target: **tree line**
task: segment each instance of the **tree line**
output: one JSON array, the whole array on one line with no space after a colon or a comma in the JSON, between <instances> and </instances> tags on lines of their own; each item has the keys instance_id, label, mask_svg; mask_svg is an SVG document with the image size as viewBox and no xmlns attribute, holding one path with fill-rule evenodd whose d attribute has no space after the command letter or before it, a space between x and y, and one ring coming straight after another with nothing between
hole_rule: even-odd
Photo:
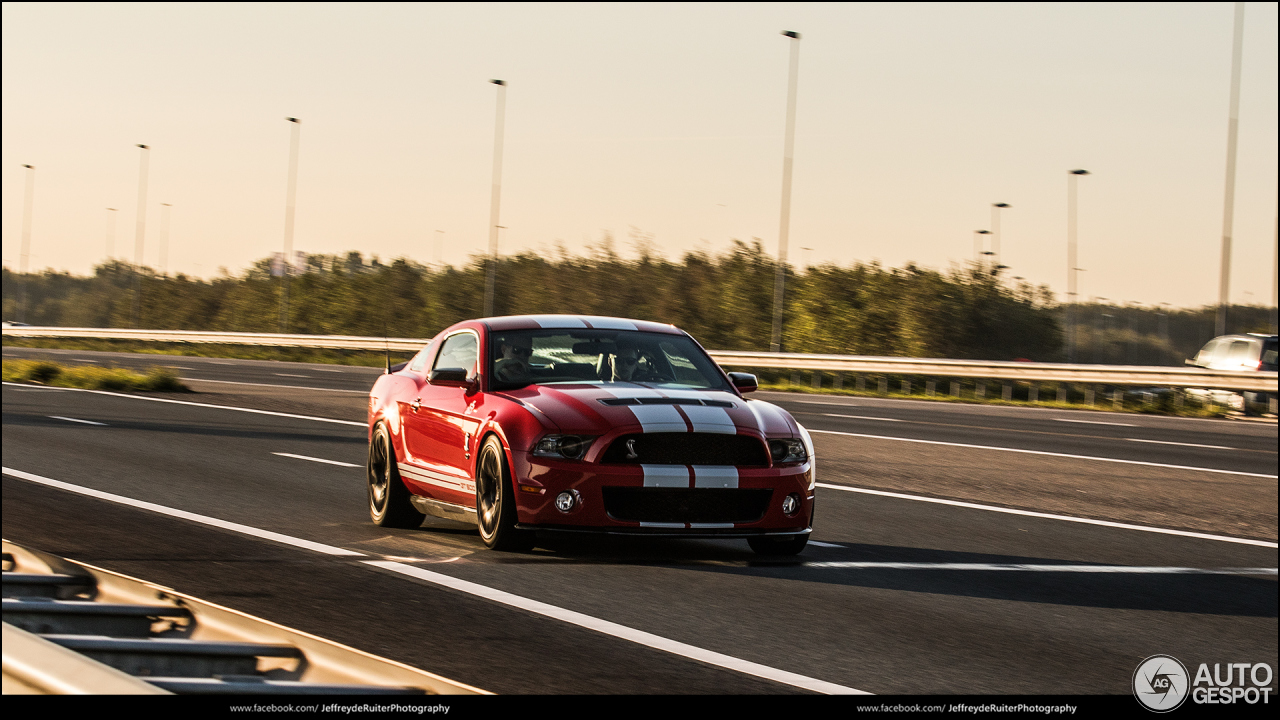
<instances>
[{"instance_id":1,"label":"tree line","mask_svg":"<svg viewBox=\"0 0 1280 720\"><path fill-rule=\"evenodd\" d=\"M940 271L915 266L890 269L874 263L828 264L787 272L783 350L791 352L1000 360L1065 361L1063 310L1046 287L1015 284L971 265ZM689 252L678 261L667 260L639 244L638 257L622 259L607 241L585 256L526 254L502 257L496 270L495 314L560 313L617 316L671 323L689 332L708 349L762 351L770 348L775 263L758 242L736 242L723 253ZM116 261L98 265L90 278L49 271L22 276L3 269L3 318L50 326L261 332L281 332L283 277L273 276L271 259L263 258L236 277L226 272L208 281L179 274L170 276ZM486 260L477 256L465 267L430 268L403 257L388 263L352 251L344 255L313 255L288 280L287 333L427 338L457 321L482 316ZM1116 364L1180 364L1213 335L1213 309L1160 311L1150 308L1078 305L1076 361ZM1233 332L1266 328L1269 317L1266 308L1232 308Z\"/></svg>"}]
</instances>

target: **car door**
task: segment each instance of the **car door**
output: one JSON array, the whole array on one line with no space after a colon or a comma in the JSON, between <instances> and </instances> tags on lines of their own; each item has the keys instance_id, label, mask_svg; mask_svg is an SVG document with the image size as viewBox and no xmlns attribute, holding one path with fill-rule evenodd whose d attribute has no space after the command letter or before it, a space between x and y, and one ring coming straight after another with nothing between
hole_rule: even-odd
<instances>
[{"instance_id":1,"label":"car door","mask_svg":"<svg viewBox=\"0 0 1280 720\"><path fill-rule=\"evenodd\" d=\"M468 411L480 395L465 388L430 384L429 380L420 387L418 398L401 408L408 461L413 467L405 476L433 498L466 506L474 506L474 483L471 470L471 453L475 434L480 424ZM445 339L431 369L460 368L467 370L469 377L474 378L478 367L478 338L474 331L464 330Z\"/></svg>"}]
</instances>

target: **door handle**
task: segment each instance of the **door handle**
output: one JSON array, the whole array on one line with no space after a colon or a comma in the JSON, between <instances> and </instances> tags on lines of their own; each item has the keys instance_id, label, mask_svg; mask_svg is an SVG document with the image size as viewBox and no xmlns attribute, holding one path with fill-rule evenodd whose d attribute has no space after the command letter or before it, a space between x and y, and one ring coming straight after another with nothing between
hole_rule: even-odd
<instances>
[{"instance_id":1,"label":"door handle","mask_svg":"<svg viewBox=\"0 0 1280 720\"><path fill-rule=\"evenodd\" d=\"M416 397L411 406L415 413L419 411L421 403L421 399Z\"/></svg>"}]
</instances>

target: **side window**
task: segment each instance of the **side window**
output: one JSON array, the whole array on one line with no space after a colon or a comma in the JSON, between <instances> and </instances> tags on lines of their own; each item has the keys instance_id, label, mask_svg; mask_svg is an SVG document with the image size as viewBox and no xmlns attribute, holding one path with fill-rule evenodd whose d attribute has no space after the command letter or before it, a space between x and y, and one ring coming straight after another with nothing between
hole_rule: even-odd
<instances>
[{"instance_id":1,"label":"side window","mask_svg":"<svg viewBox=\"0 0 1280 720\"><path fill-rule=\"evenodd\" d=\"M1227 358L1227 362L1234 366L1246 362L1249 357L1253 345L1248 341L1242 340L1238 340L1231 343L1229 356Z\"/></svg>"},{"instance_id":2,"label":"side window","mask_svg":"<svg viewBox=\"0 0 1280 720\"><path fill-rule=\"evenodd\" d=\"M1194 360L1196 365L1207 366L1214 358L1214 352L1219 345L1219 341L1215 339L1206 344L1199 352Z\"/></svg>"},{"instance_id":3,"label":"side window","mask_svg":"<svg viewBox=\"0 0 1280 720\"><path fill-rule=\"evenodd\" d=\"M467 370L469 377L474 377L476 372L476 364L478 356L478 348L476 336L468 332L463 332L454 335L445 340L438 357L432 369L447 368L461 368Z\"/></svg>"},{"instance_id":4,"label":"side window","mask_svg":"<svg viewBox=\"0 0 1280 720\"><path fill-rule=\"evenodd\" d=\"M422 372L425 365L432 352L434 342L424 348L414 357L409 366L409 369L416 372Z\"/></svg>"}]
</instances>

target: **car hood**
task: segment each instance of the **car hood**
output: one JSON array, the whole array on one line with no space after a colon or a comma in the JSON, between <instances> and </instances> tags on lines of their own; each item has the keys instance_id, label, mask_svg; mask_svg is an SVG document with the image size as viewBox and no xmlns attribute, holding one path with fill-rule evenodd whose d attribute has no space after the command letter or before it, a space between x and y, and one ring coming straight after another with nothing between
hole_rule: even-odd
<instances>
[{"instance_id":1,"label":"car hood","mask_svg":"<svg viewBox=\"0 0 1280 720\"><path fill-rule=\"evenodd\" d=\"M576 384L534 385L502 393L533 408L551 420L565 433L602 434L612 429L633 427L640 432L701 432L737 434L743 431L768 437L797 437L799 432L787 411L761 400L747 400L729 392L669 388L630 383L583 383Z\"/></svg>"}]
</instances>

